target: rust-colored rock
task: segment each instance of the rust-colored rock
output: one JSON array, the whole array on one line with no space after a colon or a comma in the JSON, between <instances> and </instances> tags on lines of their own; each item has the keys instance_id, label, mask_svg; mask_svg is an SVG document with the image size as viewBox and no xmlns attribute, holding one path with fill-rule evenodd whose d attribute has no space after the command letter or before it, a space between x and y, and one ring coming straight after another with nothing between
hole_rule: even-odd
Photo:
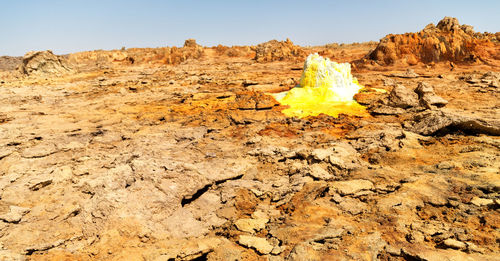
<instances>
[{"instance_id":1,"label":"rust-colored rock","mask_svg":"<svg viewBox=\"0 0 500 261\"><path fill-rule=\"evenodd\" d=\"M456 18L446 17L436 25L432 24L427 25L422 31L415 33L396 34L398 35L389 34L382 39L377 47L372 52L368 54L367 58L376 62L381 65L389 65L398 63L404 65L415 65L419 63L433 63L445 61L456 62L478 63L479 62L487 63L489 59L495 58L500 50L500 44L498 44L497 35L486 33L475 33L471 25L460 25Z\"/></svg>"}]
</instances>

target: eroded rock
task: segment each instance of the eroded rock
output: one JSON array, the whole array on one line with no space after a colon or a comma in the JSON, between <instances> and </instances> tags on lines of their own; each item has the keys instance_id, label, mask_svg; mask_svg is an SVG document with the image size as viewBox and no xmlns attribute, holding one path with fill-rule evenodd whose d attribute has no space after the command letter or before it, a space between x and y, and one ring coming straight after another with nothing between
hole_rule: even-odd
<instances>
[{"instance_id":1,"label":"eroded rock","mask_svg":"<svg viewBox=\"0 0 500 261\"><path fill-rule=\"evenodd\" d=\"M388 35L381 40L379 44L367 57L369 59L384 65L396 64L411 65L415 65L419 63L428 63L444 61L459 62L476 62L486 59L491 58L491 54L484 50L484 47L489 47L494 38L487 34L482 35L474 32L471 26L463 25L459 25L457 18L445 17L435 26L431 24L427 26L421 32L392 35Z\"/></svg>"},{"instance_id":2,"label":"eroded rock","mask_svg":"<svg viewBox=\"0 0 500 261\"><path fill-rule=\"evenodd\" d=\"M480 119L462 116L441 111L423 111L425 112L418 113L413 117L412 121L408 122L405 126L408 130L415 132L422 135L433 135L441 133L453 132L455 130L460 130L467 133L482 133L499 136L500 134L500 122L494 121L487 121Z\"/></svg>"},{"instance_id":3,"label":"eroded rock","mask_svg":"<svg viewBox=\"0 0 500 261\"><path fill-rule=\"evenodd\" d=\"M258 253L263 254L270 254L274 247L264 238L252 236L244 235L240 235L238 242L239 243L244 246L255 249Z\"/></svg>"},{"instance_id":4,"label":"eroded rock","mask_svg":"<svg viewBox=\"0 0 500 261\"><path fill-rule=\"evenodd\" d=\"M59 74L67 73L72 70L65 58L55 55L49 50L45 51L38 51L28 52L23 58L23 62L19 69L22 74L28 75Z\"/></svg>"},{"instance_id":5,"label":"eroded rock","mask_svg":"<svg viewBox=\"0 0 500 261\"><path fill-rule=\"evenodd\" d=\"M332 183L331 187L333 191L336 191L342 195L352 195L365 190L370 190L374 189L373 183L371 182L372 181L359 179L360 180L339 181Z\"/></svg>"},{"instance_id":6,"label":"eroded rock","mask_svg":"<svg viewBox=\"0 0 500 261\"><path fill-rule=\"evenodd\" d=\"M266 62L287 60L305 56L305 52L300 47L295 45L288 39L286 41L282 41L272 40L265 43L262 43L256 46L255 51L256 49L256 54L254 59L259 62Z\"/></svg>"},{"instance_id":7,"label":"eroded rock","mask_svg":"<svg viewBox=\"0 0 500 261\"><path fill-rule=\"evenodd\" d=\"M19 223L24 215L25 215L30 212L30 209L28 208L16 206L9 206L9 210L7 213L0 215L0 220L1 220L8 223Z\"/></svg>"},{"instance_id":8,"label":"eroded rock","mask_svg":"<svg viewBox=\"0 0 500 261\"><path fill-rule=\"evenodd\" d=\"M416 93L401 85L396 85L393 89L389 95L389 105L391 106L405 109L410 107L414 107L418 106L418 96Z\"/></svg>"},{"instance_id":9,"label":"eroded rock","mask_svg":"<svg viewBox=\"0 0 500 261\"><path fill-rule=\"evenodd\" d=\"M439 96L434 93L434 89L428 84L424 82L420 82L418 86L414 91L418 94L420 103L425 107L429 109L435 108L436 107L441 108L439 107L444 107L448 102L448 101Z\"/></svg>"},{"instance_id":10,"label":"eroded rock","mask_svg":"<svg viewBox=\"0 0 500 261\"><path fill-rule=\"evenodd\" d=\"M255 218L250 219L249 218L245 219L240 219L236 221L235 222L236 227L241 231L251 233L259 231L265 228L266 223L269 221L267 218L259 218L253 219Z\"/></svg>"}]
</instances>

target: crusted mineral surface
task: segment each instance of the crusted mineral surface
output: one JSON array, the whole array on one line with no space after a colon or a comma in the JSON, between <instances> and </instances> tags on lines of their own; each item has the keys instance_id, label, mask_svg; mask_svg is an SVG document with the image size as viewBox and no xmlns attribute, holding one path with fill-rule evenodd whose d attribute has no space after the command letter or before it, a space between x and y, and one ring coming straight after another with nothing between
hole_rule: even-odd
<instances>
[{"instance_id":1,"label":"crusted mineral surface","mask_svg":"<svg viewBox=\"0 0 500 261\"><path fill-rule=\"evenodd\" d=\"M365 115L290 117L282 113L286 107L267 94L288 91L299 84L306 55L317 53L340 63L362 60L376 47L371 43L302 47L285 43L260 46L204 47L189 39L183 47L144 48L85 52L59 56L47 53L37 58L38 65L49 61L54 67L35 66L41 73L26 74L19 70L23 64L23 58L0 58L0 77L0 260L426 260L499 260L500 131L499 59L491 55L487 63L457 63L451 68L449 61L435 60L435 64L358 66L354 63L352 73L364 87L353 99L367 108ZM448 34L476 36L452 21L430 29ZM416 41L409 43L410 50L421 50ZM419 60L423 58L418 51L409 51Z\"/></svg>"}]
</instances>

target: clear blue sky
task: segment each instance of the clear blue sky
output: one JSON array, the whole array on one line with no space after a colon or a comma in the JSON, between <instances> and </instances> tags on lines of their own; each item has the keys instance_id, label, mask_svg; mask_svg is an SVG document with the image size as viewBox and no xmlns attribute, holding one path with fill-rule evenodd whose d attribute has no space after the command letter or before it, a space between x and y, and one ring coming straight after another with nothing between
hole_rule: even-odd
<instances>
[{"instance_id":1,"label":"clear blue sky","mask_svg":"<svg viewBox=\"0 0 500 261\"><path fill-rule=\"evenodd\" d=\"M345 43L378 40L388 33L401 33L418 31L431 22L436 24L444 16L457 17L461 23L470 24L478 31L500 32L500 0L471 1L453 0L439 1L421 0L417 1L395 0L295 1L249 0L245 1L231 0L185 0L181 1L127 0L0 0L0 55L23 55L26 51L51 49L58 54L97 49L118 49L122 47L144 47L181 46L186 38L195 38L201 45L210 46L219 44L230 45L251 45L274 39L283 40L289 38L299 45L318 45L335 42Z\"/></svg>"}]
</instances>

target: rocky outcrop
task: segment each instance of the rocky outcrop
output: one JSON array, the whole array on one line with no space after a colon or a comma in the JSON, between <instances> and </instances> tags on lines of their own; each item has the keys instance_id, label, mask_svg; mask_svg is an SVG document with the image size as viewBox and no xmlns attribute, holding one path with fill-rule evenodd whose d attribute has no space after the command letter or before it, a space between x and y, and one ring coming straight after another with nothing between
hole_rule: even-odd
<instances>
[{"instance_id":1,"label":"rocky outcrop","mask_svg":"<svg viewBox=\"0 0 500 261\"><path fill-rule=\"evenodd\" d=\"M29 52L23 57L22 64L19 69L22 74L27 75L31 75L54 74L61 74L66 73L71 71L71 69L67 62L65 58L55 55L49 50L45 51L37 51Z\"/></svg>"},{"instance_id":2,"label":"rocky outcrop","mask_svg":"<svg viewBox=\"0 0 500 261\"><path fill-rule=\"evenodd\" d=\"M496 136L500 136L500 121L489 121L479 118L468 117L451 113L449 113L437 110L428 110L423 112L415 114L412 120L405 123L405 128L413 132L423 135L443 135L448 133L459 132L475 134L486 134Z\"/></svg>"},{"instance_id":3,"label":"rocky outcrop","mask_svg":"<svg viewBox=\"0 0 500 261\"><path fill-rule=\"evenodd\" d=\"M186 39L183 47L198 47L201 45L198 45L195 39L187 39L187 41Z\"/></svg>"},{"instance_id":4,"label":"rocky outcrop","mask_svg":"<svg viewBox=\"0 0 500 261\"><path fill-rule=\"evenodd\" d=\"M416 33L396 34L397 35L390 34L383 38L375 49L366 56L365 61L371 60L381 65L389 65L397 63L404 65L414 65L420 63L433 63L445 61L456 62L465 62L469 63L478 62L487 62L488 59L498 59L498 54L500 47L496 39L496 35L485 33L483 34L474 32L473 27L469 25L460 25L456 18L446 17L436 25L432 24L427 25L422 31Z\"/></svg>"},{"instance_id":5,"label":"rocky outcrop","mask_svg":"<svg viewBox=\"0 0 500 261\"><path fill-rule=\"evenodd\" d=\"M256 54L254 59L258 62L268 62L275 61L292 60L296 58L301 58L305 56L305 53L300 46L294 45L293 42L288 39L285 41L281 41L273 40L257 45L255 49Z\"/></svg>"},{"instance_id":6,"label":"rocky outcrop","mask_svg":"<svg viewBox=\"0 0 500 261\"><path fill-rule=\"evenodd\" d=\"M5 70L5 71L14 70L22 63L22 57L1 56L0 56L0 71Z\"/></svg>"},{"instance_id":7,"label":"rocky outcrop","mask_svg":"<svg viewBox=\"0 0 500 261\"><path fill-rule=\"evenodd\" d=\"M220 56L235 57L245 57L252 58L255 56L255 52L253 51L251 47L247 46L230 46L232 47L221 45L219 44L211 49L215 50L216 54Z\"/></svg>"},{"instance_id":8,"label":"rocky outcrop","mask_svg":"<svg viewBox=\"0 0 500 261\"><path fill-rule=\"evenodd\" d=\"M411 109L411 110L424 108L427 109L432 109L444 107L449 102L436 94L433 88L430 84L424 82L420 82L415 90L411 90L402 85L396 85L392 90L387 97L384 97L371 105L370 108L372 114L379 115L393 115L405 113L405 109Z\"/></svg>"},{"instance_id":9,"label":"rocky outcrop","mask_svg":"<svg viewBox=\"0 0 500 261\"><path fill-rule=\"evenodd\" d=\"M183 47L140 48L131 48L123 50L111 50L107 51L103 50L87 51L85 52L73 53L68 56L69 61L81 70L93 70L100 67L101 69L111 67L114 65L138 65L145 64L160 65L164 64L173 65L179 64L190 59L200 59L204 54L204 47L198 45L194 39L187 39Z\"/></svg>"},{"instance_id":10,"label":"rocky outcrop","mask_svg":"<svg viewBox=\"0 0 500 261\"><path fill-rule=\"evenodd\" d=\"M428 84L424 82L420 82L418 86L415 90L415 93L417 93L420 101L420 104L425 107L429 109L431 109L435 107L444 107L448 102L448 101L441 97L435 94L433 87Z\"/></svg>"}]
</instances>

